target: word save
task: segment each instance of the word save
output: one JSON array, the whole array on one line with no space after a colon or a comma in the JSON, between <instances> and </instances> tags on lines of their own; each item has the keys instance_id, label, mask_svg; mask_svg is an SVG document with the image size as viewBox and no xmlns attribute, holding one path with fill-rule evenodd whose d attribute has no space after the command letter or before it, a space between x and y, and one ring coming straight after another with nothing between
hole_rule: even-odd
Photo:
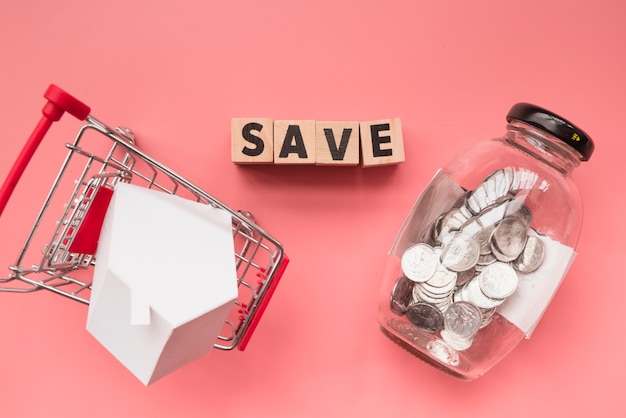
<instances>
[{"instance_id":1,"label":"word save","mask_svg":"<svg viewBox=\"0 0 626 418\"><path fill-rule=\"evenodd\" d=\"M405 158L400 118L387 119L365 122L345 121L277 120L266 118L233 118L231 122L231 160L237 164L303 164L326 165L360 165L366 167L401 163Z\"/></svg>"}]
</instances>

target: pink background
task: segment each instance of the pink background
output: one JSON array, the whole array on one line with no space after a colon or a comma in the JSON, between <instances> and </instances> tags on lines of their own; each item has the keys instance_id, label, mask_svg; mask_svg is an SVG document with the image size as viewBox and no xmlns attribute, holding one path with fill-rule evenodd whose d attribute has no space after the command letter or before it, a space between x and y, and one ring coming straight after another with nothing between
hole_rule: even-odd
<instances>
[{"instance_id":1,"label":"pink background","mask_svg":"<svg viewBox=\"0 0 626 418\"><path fill-rule=\"evenodd\" d=\"M623 133L626 90L626 8L620 0L495 2L475 1L195 1L173 2L113 0L105 2L24 0L6 3L0 14L0 180L4 177L40 114L45 87L53 81L90 105L101 121L132 127L145 151L178 171L232 207L252 210L260 224L283 243L292 262L246 352L214 352L146 388L85 331L86 306L46 292L24 295L0 292L0 417L64 417L347 416L450 416L467 417L588 416L617 417L626 414L622 386L625 363L626 270L624 263ZM457 381L414 358L386 338L376 327L377 299L387 251L414 201L436 170L458 152L478 141L503 134L508 107L521 100L545 106L577 123L596 140L596 154L575 172L585 204L585 218L575 263L534 334L487 375L471 383ZM259 116L277 119L364 120L401 117L407 162L387 168L336 168L267 166L241 167L230 163L230 118ZM0 220L0 266L13 264L40 199L53 179L42 158L34 166ZM52 150L63 148L64 138L49 138L40 153L61 164ZM77 124L66 116L55 132L74 132Z\"/></svg>"}]
</instances>

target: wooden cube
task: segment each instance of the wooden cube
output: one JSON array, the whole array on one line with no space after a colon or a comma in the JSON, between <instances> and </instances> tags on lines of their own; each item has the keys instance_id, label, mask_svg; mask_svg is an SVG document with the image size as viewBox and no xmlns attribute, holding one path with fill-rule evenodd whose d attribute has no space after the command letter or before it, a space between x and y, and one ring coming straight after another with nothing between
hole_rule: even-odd
<instances>
[{"instance_id":1,"label":"wooden cube","mask_svg":"<svg viewBox=\"0 0 626 418\"><path fill-rule=\"evenodd\" d=\"M274 123L274 164L315 164L316 160L315 131L315 120L276 120Z\"/></svg>"},{"instance_id":2,"label":"wooden cube","mask_svg":"<svg viewBox=\"0 0 626 418\"><path fill-rule=\"evenodd\" d=\"M359 165L359 122L353 121L318 121L316 124L316 165Z\"/></svg>"},{"instance_id":3,"label":"wooden cube","mask_svg":"<svg viewBox=\"0 0 626 418\"><path fill-rule=\"evenodd\" d=\"M402 163L405 159L402 131L400 118L394 118L388 119L365 122L360 122L361 152L362 156L361 165L365 167Z\"/></svg>"},{"instance_id":4,"label":"wooden cube","mask_svg":"<svg viewBox=\"0 0 626 418\"><path fill-rule=\"evenodd\" d=\"M231 161L238 164L247 164L272 163L274 157L273 146L274 142L273 121L271 118L233 118L231 121Z\"/></svg>"}]
</instances>

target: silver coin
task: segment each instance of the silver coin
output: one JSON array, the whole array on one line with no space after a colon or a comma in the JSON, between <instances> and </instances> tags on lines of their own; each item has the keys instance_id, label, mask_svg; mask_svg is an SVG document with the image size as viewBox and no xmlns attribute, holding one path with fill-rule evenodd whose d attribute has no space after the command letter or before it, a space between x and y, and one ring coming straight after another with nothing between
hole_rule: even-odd
<instances>
[{"instance_id":1,"label":"silver coin","mask_svg":"<svg viewBox=\"0 0 626 418\"><path fill-rule=\"evenodd\" d=\"M468 302L461 301L452 303L445 312L443 317L444 321L444 328L449 332L461 338L472 338L479 329L482 322L482 313L480 309L474 305Z\"/></svg>"},{"instance_id":2,"label":"silver coin","mask_svg":"<svg viewBox=\"0 0 626 418\"><path fill-rule=\"evenodd\" d=\"M461 210L457 208L453 208L442 216L438 226L438 230L437 241L442 242L446 241L448 235L450 235L453 231L457 231L467 222L467 218L463 214Z\"/></svg>"},{"instance_id":3,"label":"silver coin","mask_svg":"<svg viewBox=\"0 0 626 418\"><path fill-rule=\"evenodd\" d=\"M473 268L460 272L457 273L456 286L461 286L463 285L469 281L477 274L476 267L475 265Z\"/></svg>"},{"instance_id":4,"label":"silver coin","mask_svg":"<svg viewBox=\"0 0 626 418\"><path fill-rule=\"evenodd\" d=\"M446 312L450 305L453 303L452 296L451 296L446 299L440 302L435 304L435 305L442 313Z\"/></svg>"},{"instance_id":5,"label":"silver coin","mask_svg":"<svg viewBox=\"0 0 626 418\"><path fill-rule=\"evenodd\" d=\"M496 195L494 183L492 180L486 180L478 186L472 195L466 200L472 203L472 207L469 209L477 209L476 214L478 214L487 208L495 203L499 196Z\"/></svg>"},{"instance_id":6,"label":"silver coin","mask_svg":"<svg viewBox=\"0 0 626 418\"><path fill-rule=\"evenodd\" d=\"M439 308L443 313L448 305L453 302L453 297L454 293L451 291L445 294L437 295L433 295L422 289L414 289L413 294L413 302L425 302L433 305Z\"/></svg>"},{"instance_id":7,"label":"silver coin","mask_svg":"<svg viewBox=\"0 0 626 418\"><path fill-rule=\"evenodd\" d=\"M521 253L525 246L527 237L528 226L516 217L507 217L500 222L494 229L491 239L491 250L498 260L508 262L517 258Z\"/></svg>"},{"instance_id":8,"label":"silver coin","mask_svg":"<svg viewBox=\"0 0 626 418\"><path fill-rule=\"evenodd\" d=\"M525 169L521 179L520 180L520 189L523 190L530 190L534 188L537 183L538 179L538 175L534 172L528 169Z\"/></svg>"},{"instance_id":9,"label":"silver coin","mask_svg":"<svg viewBox=\"0 0 626 418\"><path fill-rule=\"evenodd\" d=\"M443 286L439 287L429 285L428 282L420 283L419 286L420 287L419 291L425 294L435 298L439 297L440 298L444 297L448 295L454 291L456 287L456 278L455 278Z\"/></svg>"},{"instance_id":10,"label":"silver coin","mask_svg":"<svg viewBox=\"0 0 626 418\"><path fill-rule=\"evenodd\" d=\"M452 300L455 302L460 301L467 301L467 294L466 296L467 290L467 286L468 282L464 285L459 287L454 291Z\"/></svg>"},{"instance_id":11,"label":"silver coin","mask_svg":"<svg viewBox=\"0 0 626 418\"><path fill-rule=\"evenodd\" d=\"M424 283L418 283L413 290L413 299L436 304L441 303L447 299L451 298L457 286L449 287L447 289L441 288L431 287Z\"/></svg>"},{"instance_id":12,"label":"silver coin","mask_svg":"<svg viewBox=\"0 0 626 418\"><path fill-rule=\"evenodd\" d=\"M431 293L420 286L416 286L413 290L413 301L417 302L421 301L436 305L442 304L452 299L453 291L447 291L449 292L439 294Z\"/></svg>"},{"instance_id":13,"label":"silver coin","mask_svg":"<svg viewBox=\"0 0 626 418\"><path fill-rule=\"evenodd\" d=\"M406 316L409 321L416 326L428 332L437 332L443 329L443 313L437 308L430 304L422 302L418 302L410 305L407 309Z\"/></svg>"},{"instance_id":14,"label":"silver coin","mask_svg":"<svg viewBox=\"0 0 626 418\"><path fill-rule=\"evenodd\" d=\"M478 269L482 266L483 267L491 264L497 261L497 259L494 254L490 252L490 253L480 255L476 265L477 270Z\"/></svg>"},{"instance_id":15,"label":"silver coin","mask_svg":"<svg viewBox=\"0 0 626 418\"><path fill-rule=\"evenodd\" d=\"M483 188L485 191L486 197L484 200L485 205L487 206L483 206L483 210L484 209L493 203L498 197L496 191L496 180L490 176L483 181L479 187Z\"/></svg>"},{"instance_id":16,"label":"silver coin","mask_svg":"<svg viewBox=\"0 0 626 418\"><path fill-rule=\"evenodd\" d=\"M476 263L480 254L480 246L477 240L460 232L455 232L449 242L442 247L440 258L441 264L450 270L457 272L468 270L473 267Z\"/></svg>"},{"instance_id":17,"label":"silver coin","mask_svg":"<svg viewBox=\"0 0 626 418\"><path fill-rule=\"evenodd\" d=\"M507 210L508 205L511 200L510 196L500 199L494 204L486 208L478 215L480 222L484 228L494 226L504 218Z\"/></svg>"},{"instance_id":18,"label":"silver coin","mask_svg":"<svg viewBox=\"0 0 626 418\"><path fill-rule=\"evenodd\" d=\"M430 304L434 306L439 306L446 303L451 300L451 296L436 297L432 297L428 295L421 293L418 291L414 291L413 294L414 299L413 299L412 303L422 302Z\"/></svg>"},{"instance_id":19,"label":"silver coin","mask_svg":"<svg viewBox=\"0 0 626 418\"><path fill-rule=\"evenodd\" d=\"M484 225L482 224L478 215L476 215L468 219L466 223L464 223L460 229L465 235L470 236L475 236L479 233L484 229Z\"/></svg>"},{"instance_id":20,"label":"silver coin","mask_svg":"<svg viewBox=\"0 0 626 418\"><path fill-rule=\"evenodd\" d=\"M471 191L467 191L461 195L455 202L452 207L453 208L459 209L459 210L463 216L467 219L471 218L473 215L471 211L467 205L467 200L469 196L470 196L472 192Z\"/></svg>"},{"instance_id":21,"label":"silver coin","mask_svg":"<svg viewBox=\"0 0 626 418\"><path fill-rule=\"evenodd\" d=\"M501 197L507 195L509 192L512 180L512 171L509 169L499 169L494 172L489 178L493 178L495 182L495 191L497 195Z\"/></svg>"},{"instance_id":22,"label":"silver coin","mask_svg":"<svg viewBox=\"0 0 626 418\"><path fill-rule=\"evenodd\" d=\"M522 190L528 190L533 188L536 183L538 179L537 174L530 170L525 168L513 168L513 179L510 191L515 192Z\"/></svg>"},{"instance_id":23,"label":"silver coin","mask_svg":"<svg viewBox=\"0 0 626 418\"><path fill-rule=\"evenodd\" d=\"M488 205L485 209L495 206L499 205L504 202L510 199L511 195L509 194L508 187L504 184L504 180L498 177L491 176L485 181L489 198L488 201Z\"/></svg>"},{"instance_id":24,"label":"silver coin","mask_svg":"<svg viewBox=\"0 0 626 418\"><path fill-rule=\"evenodd\" d=\"M491 299L503 299L511 295L516 290L518 283L518 277L516 272L509 264L501 262L496 262L486 267L477 277L480 289L484 295Z\"/></svg>"},{"instance_id":25,"label":"silver coin","mask_svg":"<svg viewBox=\"0 0 626 418\"><path fill-rule=\"evenodd\" d=\"M513 170L511 167L507 167L502 169L502 174L501 178L503 179L503 183L505 184L507 188L507 192L510 193L511 191L511 186L513 183L514 175Z\"/></svg>"},{"instance_id":26,"label":"silver coin","mask_svg":"<svg viewBox=\"0 0 626 418\"><path fill-rule=\"evenodd\" d=\"M469 282L464 286L464 290L461 292L461 296L460 300L464 300L473 304L480 308L489 309L499 306L503 303L505 299L501 299L493 298L486 296L481 289L480 284L477 277Z\"/></svg>"},{"instance_id":27,"label":"silver coin","mask_svg":"<svg viewBox=\"0 0 626 418\"><path fill-rule=\"evenodd\" d=\"M497 203L509 195L509 183L510 179L507 179L503 171L497 170L490 175L479 185L476 188L468 198L467 204L473 213L477 214L489 207Z\"/></svg>"},{"instance_id":28,"label":"silver coin","mask_svg":"<svg viewBox=\"0 0 626 418\"><path fill-rule=\"evenodd\" d=\"M468 219L472 217L473 215L471 211L467 205L465 205L459 208L459 209L463 215L464 216Z\"/></svg>"},{"instance_id":29,"label":"silver coin","mask_svg":"<svg viewBox=\"0 0 626 418\"><path fill-rule=\"evenodd\" d=\"M423 283L424 287L431 286L429 287L436 288L453 289L456 283L457 273L447 268L443 264L439 263L437 267L435 272L427 281Z\"/></svg>"},{"instance_id":30,"label":"silver coin","mask_svg":"<svg viewBox=\"0 0 626 418\"><path fill-rule=\"evenodd\" d=\"M529 227L532 222L532 213L529 207L522 202L522 201L518 199L513 199L507 206L506 210L505 217L514 217L520 220Z\"/></svg>"},{"instance_id":31,"label":"silver coin","mask_svg":"<svg viewBox=\"0 0 626 418\"><path fill-rule=\"evenodd\" d=\"M454 283L451 285L442 286L440 287L429 285L428 282L421 282L416 284L416 288L412 291L422 293L426 295L434 297L434 298L441 297L450 291L450 288L454 289Z\"/></svg>"},{"instance_id":32,"label":"silver coin","mask_svg":"<svg viewBox=\"0 0 626 418\"><path fill-rule=\"evenodd\" d=\"M484 255L491 254L491 236L496 226L491 226L481 229L476 235L475 233L474 238L479 242L480 248L479 254L482 256Z\"/></svg>"},{"instance_id":33,"label":"silver coin","mask_svg":"<svg viewBox=\"0 0 626 418\"><path fill-rule=\"evenodd\" d=\"M480 327L481 329L485 327L490 324L497 309L496 307L495 307L490 309L485 309L481 308L482 317L482 321Z\"/></svg>"},{"instance_id":34,"label":"silver coin","mask_svg":"<svg viewBox=\"0 0 626 418\"><path fill-rule=\"evenodd\" d=\"M460 208L454 208L449 211L445 214L443 221L445 226L450 230L458 230L469 218L462 212Z\"/></svg>"},{"instance_id":35,"label":"silver coin","mask_svg":"<svg viewBox=\"0 0 626 418\"><path fill-rule=\"evenodd\" d=\"M405 313L408 306L411 302L413 298L413 290L414 282L408 279L404 276L397 279L392 289L390 297L390 305L391 311L401 316Z\"/></svg>"},{"instance_id":36,"label":"silver coin","mask_svg":"<svg viewBox=\"0 0 626 418\"><path fill-rule=\"evenodd\" d=\"M431 231L429 235L429 241L435 243L439 242L439 238L441 234L442 223L444 216L445 215L441 215L435 220L431 226Z\"/></svg>"},{"instance_id":37,"label":"silver coin","mask_svg":"<svg viewBox=\"0 0 626 418\"><path fill-rule=\"evenodd\" d=\"M423 243L419 243L406 249L401 258L401 267L402 271L406 277L415 282L423 282L429 279L434 273L439 262L438 257L430 245Z\"/></svg>"},{"instance_id":38,"label":"silver coin","mask_svg":"<svg viewBox=\"0 0 626 418\"><path fill-rule=\"evenodd\" d=\"M511 185L509 191L515 194L516 193L520 190L520 176L518 173L519 169L517 168L512 168L512 176Z\"/></svg>"},{"instance_id":39,"label":"silver coin","mask_svg":"<svg viewBox=\"0 0 626 418\"><path fill-rule=\"evenodd\" d=\"M442 302L445 299L449 297L449 295L452 291L437 293L431 292L423 287L423 282L415 286L412 291L413 301L422 301L432 303L434 304Z\"/></svg>"},{"instance_id":40,"label":"silver coin","mask_svg":"<svg viewBox=\"0 0 626 418\"><path fill-rule=\"evenodd\" d=\"M526 244L522 252L512 263L513 268L522 273L529 273L535 271L543 262L545 255L545 247L542 240L539 237L530 235L527 239Z\"/></svg>"},{"instance_id":41,"label":"silver coin","mask_svg":"<svg viewBox=\"0 0 626 418\"><path fill-rule=\"evenodd\" d=\"M485 189L482 183L471 193L467 200L467 205L473 214L479 214L483 209L489 205L489 198Z\"/></svg>"}]
</instances>

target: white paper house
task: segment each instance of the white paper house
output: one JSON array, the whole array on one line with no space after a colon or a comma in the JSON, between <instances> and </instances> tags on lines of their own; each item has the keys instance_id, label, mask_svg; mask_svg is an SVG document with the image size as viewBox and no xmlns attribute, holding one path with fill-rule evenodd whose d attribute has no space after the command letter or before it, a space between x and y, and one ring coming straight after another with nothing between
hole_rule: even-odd
<instances>
[{"instance_id":1,"label":"white paper house","mask_svg":"<svg viewBox=\"0 0 626 418\"><path fill-rule=\"evenodd\" d=\"M178 197L128 184L118 184L116 188L105 218L98 245L87 324L88 331L140 380L147 385L207 353L212 349L237 296L237 284L231 216L228 212Z\"/></svg>"}]
</instances>

